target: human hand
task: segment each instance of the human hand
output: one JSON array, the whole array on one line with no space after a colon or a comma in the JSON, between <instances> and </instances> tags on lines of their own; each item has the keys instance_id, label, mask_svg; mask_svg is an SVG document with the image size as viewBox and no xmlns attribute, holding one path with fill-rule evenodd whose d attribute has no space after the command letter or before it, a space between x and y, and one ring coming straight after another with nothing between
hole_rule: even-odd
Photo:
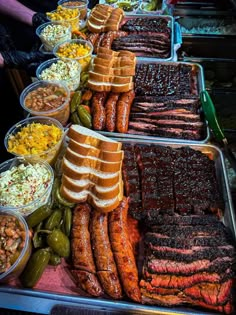
<instances>
[{"instance_id":1,"label":"human hand","mask_svg":"<svg viewBox=\"0 0 236 315\"><path fill-rule=\"evenodd\" d=\"M50 54L49 56L38 51L25 52L23 51L14 50L12 51L5 51L1 52L4 60L4 64L9 67L11 67L22 68L27 67L28 64L38 62L36 63L41 63L41 62L50 58Z\"/></svg>"},{"instance_id":2,"label":"human hand","mask_svg":"<svg viewBox=\"0 0 236 315\"><path fill-rule=\"evenodd\" d=\"M33 27L37 28L40 25L44 23L49 22L49 20L46 15L47 14L40 12L38 12L34 14L32 18L32 23Z\"/></svg>"}]
</instances>

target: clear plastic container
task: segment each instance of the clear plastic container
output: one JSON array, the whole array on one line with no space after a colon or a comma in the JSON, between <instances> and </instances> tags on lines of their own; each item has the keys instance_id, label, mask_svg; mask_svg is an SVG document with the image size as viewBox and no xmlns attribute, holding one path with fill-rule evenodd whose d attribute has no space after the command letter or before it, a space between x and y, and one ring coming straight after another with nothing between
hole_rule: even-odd
<instances>
[{"instance_id":1,"label":"clear plastic container","mask_svg":"<svg viewBox=\"0 0 236 315\"><path fill-rule=\"evenodd\" d=\"M78 8L61 8L63 7L59 5L56 10L51 11L46 13L47 17L51 22L55 22L60 23L65 22L71 25L71 32L78 30L79 30L80 10L79 12Z\"/></svg>"},{"instance_id":2,"label":"clear plastic container","mask_svg":"<svg viewBox=\"0 0 236 315\"><path fill-rule=\"evenodd\" d=\"M25 233L24 245L23 246L20 250L17 249L16 257L18 257L16 259L11 265L5 272L0 273L0 283L4 283L15 279L19 277L26 265L30 257L32 250L32 246L30 234L28 226L23 216L11 210L0 209L0 219L1 223L2 221L5 216L9 218L10 217L15 217L18 222L20 227Z\"/></svg>"},{"instance_id":3,"label":"clear plastic container","mask_svg":"<svg viewBox=\"0 0 236 315\"><path fill-rule=\"evenodd\" d=\"M72 40L65 41L56 45L54 48L53 52L56 57L61 58L67 58L78 61L80 63L82 71L86 71L89 67L91 60L93 50L93 46L90 41L79 39L70 39ZM70 52L68 54L68 47Z\"/></svg>"},{"instance_id":4,"label":"clear plastic container","mask_svg":"<svg viewBox=\"0 0 236 315\"><path fill-rule=\"evenodd\" d=\"M60 151L60 149L63 144L65 132L63 127L61 123L56 119L42 116L35 116L33 117L29 117L17 123L10 128L6 134L4 140L4 144L7 151L12 154L19 157L24 157L28 161L33 163L39 161L43 160L54 166L54 164ZM36 128L35 129L35 124L54 126L53 131L49 131L44 133ZM9 140L13 141L17 137L18 146L17 150L9 146ZM31 134L29 139L28 133L22 134L22 129L25 127L31 127ZM20 148L22 152L26 152L30 151L33 153L27 154L29 153L21 154L15 151L19 152L19 144L24 143ZM24 146L27 147L27 151L24 150ZM50 132L50 135L47 134ZM39 146L39 148L36 147Z\"/></svg>"},{"instance_id":5,"label":"clear plastic container","mask_svg":"<svg viewBox=\"0 0 236 315\"><path fill-rule=\"evenodd\" d=\"M36 34L40 39L46 51L52 51L56 44L63 41L71 39L72 35L71 30L71 26L69 23L65 22L57 23L59 22L47 22L37 27L36 32Z\"/></svg>"},{"instance_id":6,"label":"clear plastic container","mask_svg":"<svg viewBox=\"0 0 236 315\"><path fill-rule=\"evenodd\" d=\"M64 8L78 8L80 13L80 23L79 21L80 29L81 29L85 27L88 13L88 0L80 0L82 1L74 0L59 0L57 4L63 7Z\"/></svg>"},{"instance_id":7,"label":"clear plastic container","mask_svg":"<svg viewBox=\"0 0 236 315\"><path fill-rule=\"evenodd\" d=\"M69 119L70 111L69 105L70 101L70 92L66 84L61 82L40 80L32 83L23 90L20 95L20 103L24 110L32 116L40 116L51 117L57 119L65 127Z\"/></svg>"},{"instance_id":8,"label":"clear plastic container","mask_svg":"<svg viewBox=\"0 0 236 315\"><path fill-rule=\"evenodd\" d=\"M39 208L51 202L51 192L54 179L54 172L51 166L46 161L40 160L33 162L21 157L16 157L0 164L0 177L1 181L0 185L1 189L0 194L0 209L10 211L19 214L23 216L27 216ZM6 182L9 181L8 187L6 187Z\"/></svg>"},{"instance_id":9,"label":"clear plastic container","mask_svg":"<svg viewBox=\"0 0 236 315\"><path fill-rule=\"evenodd\" d=\"M75 90L79 87L80 83L81 66L80 65L77 61L72 59L66 58L60 59L62 58L52 58L40 64L36 70L36 77L40 80L55 81L59 81L66 84L70 91L74 91Z\"/></svg>"}]
</instances>

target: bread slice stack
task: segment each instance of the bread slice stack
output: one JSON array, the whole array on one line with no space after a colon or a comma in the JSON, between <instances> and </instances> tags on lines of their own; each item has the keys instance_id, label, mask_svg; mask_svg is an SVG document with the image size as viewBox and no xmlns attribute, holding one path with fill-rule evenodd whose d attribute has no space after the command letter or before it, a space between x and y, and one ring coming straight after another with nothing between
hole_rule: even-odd
<instances>
[{"instance_id":1,"label":"bread slice stack","mask_svg":"<svg viewBox=\"0 0 236 315\"><path fill-rule=\"evenodd\" d=\"M67 135L69 139L68 143L62 163L62 178L60 190L61 195L67 200L71 202L78 203L87 201L96 210L102 212L109 212L115 209L123 197L123 184L121 168L124 155L121 143L106 137L96 132L79 125L74 124L69 127Z\"/></svg>"},{"instance_id":2,"label":"bread slice stack","mask_svg":"<svg viewBox=\"0 0 236 315\"><path fill-rule=\"evenodd\" d=\"M124 12L122 9L118 8L113 8L112 6L101 4L97 4L91 11L87 22L87 26L89 31L93 33L98 33L112 31L117 31L119 30L119 26L121 21L124 16Z\"/></svg>"},{"instance_id":3,"label":"bread slice stack","mask_svg":"<svg viewBox=\"0 0 236 315\"><path fill-rule=\"evenodd\" d=\"M116 52L110 49L103 47L99 47L97 52L97 56L94 58L91 70L89 72L89 77L88 81L87 86L91 89L98 92L111 92L120 93L127 92L133 89L134 85L133 80L135 73L136 62L136 58L135 54L129 51L124 51Z\"/></svg>"}]
</instances>

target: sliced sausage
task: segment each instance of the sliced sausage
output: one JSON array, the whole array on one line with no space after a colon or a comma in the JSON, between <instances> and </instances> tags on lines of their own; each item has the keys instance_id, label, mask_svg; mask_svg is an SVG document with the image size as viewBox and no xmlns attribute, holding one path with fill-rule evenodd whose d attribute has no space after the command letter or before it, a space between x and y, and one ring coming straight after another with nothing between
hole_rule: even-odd
<instances>
[{"instance_id":1,"label":"sliced sausage","mask_svg":"<svg viewBox=\"0 0 236 315\"><path fill-rule=\"evenodd\" d=\"M94 252L95 259L95 263L97 268L97 274L99 278L101 284L105 292L112 297L119 300L122 296L122 291L118 275L117 269L111 247L109 239L108 230L108 215L104 213L93 211L91 221L90 227L92 247Z\"/></svg>"},{"instance_id":2,"label":"sliced sausage","mask_svg":"<svg viewBox=\"0 0 236 315\"><path fill-rule=\"evenodd\" d=\"M91 111L92 109L92 120L93 128L96 130L103 130L105 129L106 117L105 108L104 106L107 95L107 92L96 92L93 97L92 100L92 106Z\"/></svg>"},{"instance_id":3,"label":"sliced sausage","mask_svg":"<svg viewBox=\"0 0 236 315\"><path fill-rule=\"evenodd\" d=\"M111 92L108 96L107 100L105 104L106 120L106 130L110 132L111 132L115 131L116 125L116 110L117 102L119 98L120 93L115 93Z\"/></svg>"},{"instance_id":4,"label":"sliced sausage","mask_svg":"<svg viewBox=\"0 0 236 315\"><path fill-rule=\"evenodd\" d=\"M128 201L125 196L117 208L110 213L108 223L111 245L114 255L122 285L125 292L128 297L133 300L139 302L141 301L141 297L140 292L138 276L138 271L132 247L129 237L127 222L128 206Z\"/></svg>"},{"instance_id":5,"label":"sliced sausage","mask_svg":"<svg viewBox=\"0 0 236 315\"><path fill-rule=\"evenodd\" d=\"M118 132L122 133L126 133L128 130L129 118L131 106L135 96L135 94L134 90L131 90L131 91L123 93L121 95L117 103L117 109L116 124L116 128Z\"/></svg>"},{"instance_id":6,"label":"sliced sausage","mask_svg":"<svg viewBox=\"0 0 236 315\"><path fill-rule=\"evenodd\" d=\"M79 287L84 290L88 293L96 296L101 295L103 291L96 276L96 269L93 256L89 228L90 216L91 210L90 206L86 203L81 203L76 206L73 213L72 232L71 244L72 252L72 262L74 271L72 273L74 276Z\"/></svg>"}]
</instances>

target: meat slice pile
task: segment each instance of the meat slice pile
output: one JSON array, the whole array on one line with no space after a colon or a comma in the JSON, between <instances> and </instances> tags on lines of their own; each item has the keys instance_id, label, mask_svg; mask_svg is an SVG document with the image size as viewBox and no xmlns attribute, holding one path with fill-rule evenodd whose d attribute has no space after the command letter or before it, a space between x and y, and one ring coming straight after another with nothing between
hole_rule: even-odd
<instances>
[{"instance_id":1,"label":"meat slice pile","mask_svg":"<svg viewBox=\"0 0 236 315\"><path fill-rule=\"evenodd\" d=\"M231 292L234 274L232 270L233 257L235 256L235 249L233 245L232 237L228 229L214 215L207 215L203 216L193 215L187 217L176 215L172 216L164 215L160 215L155 217L149 217L146 222L150 228L144 238L144 246L145 252L142 273L142 278L140 282L142 299L143 304L156 304L170 306L175 306L183 304L189 304L210 309L228 314L232 313L232 297Z\"/></svg>"},{"instance_id":2,"label":"meat slice pile","mask_svg":"<svg viewBox=\"0 0 236 315\"><path fill-rule=\"evenodd\" d=\"M193 214L215 213L219 216L222 216L223 203L220 194L215 171L215 166L214 161L210 160L207 155L200 152L189 147L174 148L153 145L135 144L122 144L125 151L122 169L126 197L129 196L129 213L136 219L144 219L150 216L156 216L160 214L166 214L173 215L177 213L182 215Z\"/></svg>"},{"instance_id":3,"label":"meat slice pile","mask_svg":"<svg viewBox=\"0 0 236 315\"><path fill-rule=\"evenodd\" d=\"M115 38L112 42L111 48L114 50L128 50L134 52L138 56L144 56L155 57L165 59L170 57L171 45L171 30L168 24L168 20L162 17L154 17L150 18L146 17L140 17L127 20L121 27L121 30L127 32L127 35L121 37Z\"/></svg>"},{"instance_id":4,"label":"meat slice pile","mask_svg":"<svg viewBox=\"0 0 236 315\"><path fill-rule=\"evenodd\" d=\"M172 65L160 64L138 64L136 68L135 82L135 98L131 108L128 133L135 134L149 135L162 137L195 140L203 139L206 135L206 129L202 119L200 98L197 95L196 77L191 66L183 64Z\"/></svg>"}]
</instances>

